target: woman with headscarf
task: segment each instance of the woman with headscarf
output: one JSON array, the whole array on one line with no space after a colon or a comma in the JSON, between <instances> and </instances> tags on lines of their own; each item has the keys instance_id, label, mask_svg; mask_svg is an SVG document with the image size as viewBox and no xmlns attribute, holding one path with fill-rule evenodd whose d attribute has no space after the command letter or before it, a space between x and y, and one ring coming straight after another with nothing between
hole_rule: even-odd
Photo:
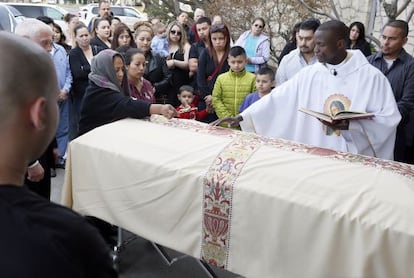
<instances>
[{"instance_id":1,"label":"woman with headscarf","mask_svg":"<svg viewBox=\"0 0 414 278\"><path fill-rule=\"evenodd\" d=\"M108 49L102 51L92 59L91 70L89 77L90 83L87 89L82 105L79 126L79 136L95 128L114 121L129 117L132 118L143 118L152 114L160 114L170 119L176 115L176 110L170 105L153 104L143 101L134 99L130 96L125 67L123 57L118 52Z\"/></svg>"}]
</instances>

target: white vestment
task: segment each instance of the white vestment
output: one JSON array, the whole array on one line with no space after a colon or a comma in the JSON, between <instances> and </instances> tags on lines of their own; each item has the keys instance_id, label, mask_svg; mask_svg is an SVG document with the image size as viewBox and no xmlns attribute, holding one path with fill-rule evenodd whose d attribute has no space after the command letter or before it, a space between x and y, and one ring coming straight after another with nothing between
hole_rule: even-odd
<instances>
[{"instance_id":1,"label":"white vestment","mask_svg":"<svg viewBox=\"0 0 414 278\"><path fill-rule=\"evenodd\" d=\"M386 77L377 69L369 64L360 51L348 51L347 61L336 68L332 64L329 70L325 64L318 63L304 68L291 79L276 88L269 94L262 98L240 114L244 118L240 123L242 130L272 137L285 139L335 150L372 156L388 159L393 159L393 152L395 140L396 128L401 118L391 87ZM327 105L334 103L339 98L343 104L342 110L350 110L371 112L376 115L373 119L350 120L349 130L328 134L326 126L313 117L298 111L299 107L327 113Z\"/></svg>"}]
</instances>

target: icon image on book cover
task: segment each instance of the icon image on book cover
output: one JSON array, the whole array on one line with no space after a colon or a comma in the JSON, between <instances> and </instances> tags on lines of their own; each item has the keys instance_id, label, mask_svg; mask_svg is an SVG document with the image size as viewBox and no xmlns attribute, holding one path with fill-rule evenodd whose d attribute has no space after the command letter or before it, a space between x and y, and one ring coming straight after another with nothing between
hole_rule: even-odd
<instances>
[{"instance_id":1,"label":"icon image on book cover","mask_svg":"<svg viewBox=\"0 0 414 278\"><path fill-rule=\"evenodd\" d=\"M375 116L373 113L368 113L365 111L355 111L348 109L351 105L351 101L345 96L341 94L334 94L327 98L324 104L324 111L320 112L312 110L305 108L300 108L299 111L315 117L320 120L324 121L328 123L333 124L340 121L346 120L369 119ZM322 125L326 135L340 136L340 130L326 125Z\"/></svg>"}]
</instances>

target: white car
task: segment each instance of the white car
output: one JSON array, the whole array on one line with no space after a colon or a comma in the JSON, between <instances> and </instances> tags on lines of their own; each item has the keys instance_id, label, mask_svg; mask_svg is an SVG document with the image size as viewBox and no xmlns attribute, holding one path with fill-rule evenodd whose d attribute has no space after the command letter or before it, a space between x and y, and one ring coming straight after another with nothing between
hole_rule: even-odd
<instances>
[{"instance_id":1,"label":"white car","mask_svg":"<svg viewBox=\"0 0 414 278\"><path fill-rule=\"evenodd\" d=\"M117 6L111 6L111 11L115 17L118 17L124 23L133 31L133 25L138 21L147 21L148 19L147 15L130 6L121 6L115 5ZM91 4L84 7L80 8L78 15L81 21L82 21L88 26L91 19L97 16L99 9L97 4Z\"/></svg>"},{"instance_id":2,"label":"white car","mask_svg":"<svg viewBox=\"0 0 414 278\"><path fill-rule=\"evenodd\" d=\"M67 26L66 22L63 20L63 16L68 12L62 8L57 6L51 5L41 4L19 3L7 3L7 5L11 6L17 9L21 14L27 18L36 18L39 16L45 16L49 17L53 19L55 23L59 24L61 26L62 30L66 30Z\"/></svg>"},{"instance_id":3,"label":"white car","mask_svg":"<svg viewBox=\"0 0 414 278\"><path fill-rule=\"evenodd\" d=\"M25 18L19 11L14 8L3 3L0 3L0 30L3 31L14 32L15 28L19 22L23 21Z\"/></svg>"}]
</instances>

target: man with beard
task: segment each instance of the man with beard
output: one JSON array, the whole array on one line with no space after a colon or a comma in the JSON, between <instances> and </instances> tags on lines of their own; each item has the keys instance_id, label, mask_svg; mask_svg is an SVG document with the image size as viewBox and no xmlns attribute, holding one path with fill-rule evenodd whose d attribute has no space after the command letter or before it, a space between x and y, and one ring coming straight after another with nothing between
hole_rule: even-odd
<instances>
[{"instance_id":1,"label":"man with beard","mask_svg":"<svg viewBox=\"0 0 414 278\"><path fill-rule=\"evenodd\" d=\"M303 68L309 65L311 65L317 62L314 52L315 43L314 40L314 34L316 30L320 24L319 20L315 19L309 19L301 23L297 37L297 44L298 48L292 51L284 57L279 66L276 75L276 84L279 85L288 80L292 77Z\"/></svg>"},{"instance_id":2,"label":"man with beard","mask_svg":"<svg viewBox=\"0 0 414 278\"><path fill-rule=\"evenodd\" d=\"M98 18L103 18L107 19L111 22L113 15L111 11L110 4L110 2L106 0L104 0L99 2L99 6L98 15L97 17L93 17L89 23L88 28L88 29L90 33L93 29L94 25L94 21Z\"/></svg>"}]
</instances>

